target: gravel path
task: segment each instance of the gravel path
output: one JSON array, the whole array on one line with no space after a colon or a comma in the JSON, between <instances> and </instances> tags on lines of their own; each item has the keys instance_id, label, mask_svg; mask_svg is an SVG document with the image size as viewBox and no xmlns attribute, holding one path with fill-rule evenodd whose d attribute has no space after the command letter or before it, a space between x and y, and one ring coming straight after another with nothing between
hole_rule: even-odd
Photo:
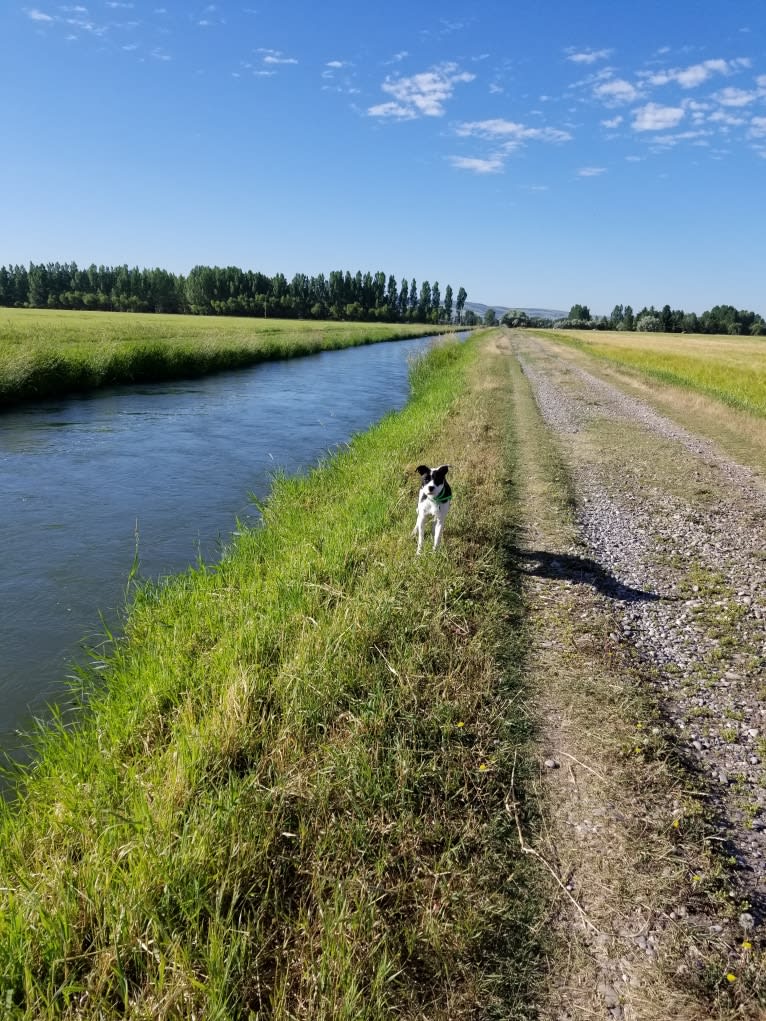
<instances>
[{"instance_id":1,"label":"gravel path","mask_svg":"<svg viewBox=\"0 0 766 1021\"><path fill-rule=\"evenodd\" d=\"M566 360L552 356L545 345L526 338L517 354L545 421L558 438L574 489L578 523L588 557L595 561L600 590L616 612L615 642L628 643L650 670L664 717L674 728L691 764L706 774L724 838L737 862L754 919L744 914L740 922L745 929L766 915L766 488L753 472L729 460L710 443L693 435L638 400Z\"/></svg>"}]
</instances>

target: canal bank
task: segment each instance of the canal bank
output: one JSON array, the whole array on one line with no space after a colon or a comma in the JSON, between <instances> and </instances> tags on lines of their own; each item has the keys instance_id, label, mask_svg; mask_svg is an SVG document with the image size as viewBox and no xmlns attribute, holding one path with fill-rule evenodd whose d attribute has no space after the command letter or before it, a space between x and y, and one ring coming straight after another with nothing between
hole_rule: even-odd
<instances>
[{"instance_id":1,"label":"canal bank","mask_svg":"<svg viewBox=\"0 0 766 1021\"><path fill-rule=\"evenodd\" d=\"M517 614L504 567L508 539L507 372L479 343L442 345L414 372L412 400L307 477L279 481L265 509L265 527L243 531L214 571L199 568L140 592L121 642L78 727L52 732L19 800L0 813L0 968L6 1005L14 1017L103 1016L317 1017L464 1016L523 1002L540 948L529 935L536 909L525 857L512 852L512 821L502 806L512 785L521 799L526 775L519 757L528 738L526 713L513 712L518 671ZM418 486L417 463L444 461L452 462L454 499L443 550L416 558L411 535Z\"/></svg>"},{"instance_id":2,"label":"canal bank","mask_svg":"<svg viewBox=\"0 0 766 1021\"><path fill-rule=\"evenodd\" d=\"M15 730L28 728L32 715L44 714L46 704L65 695L63 682L73 663L86 661L81 645L102 646L105 622L113 627L124 609L125 591L137 552L140 578L156 579L182 571L192 563L216 561L238 523L258 520L250 494L264 500L276 473L301 473L407 400L409 360L432 344L433 336L316 354L189 381L117 388L78 398L24 405L2 415L0 433L0 520L3 524L4 552L0 569L0 648L3 652L0 674L0 748L8 752L19 746Z\"/></svg>"}]
</instances>

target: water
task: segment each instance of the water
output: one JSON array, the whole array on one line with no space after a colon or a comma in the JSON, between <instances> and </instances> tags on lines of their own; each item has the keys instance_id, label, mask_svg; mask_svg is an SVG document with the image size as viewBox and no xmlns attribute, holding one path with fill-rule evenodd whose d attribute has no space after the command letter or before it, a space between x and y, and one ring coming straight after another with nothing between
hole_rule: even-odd
<instances>
[{"instance_id":1,"label":"water","mask_svg":"<svg viewBox=\"0 0 766 1021\"><path fill-rule=\"evenodd\" d=\"M85 658L81 646L98 644L103 633L102 619L111 623L118 619L137 544L141 577L154 579L181 571L200 559L215 559L239 521L258 519L250 494L265 497L276 469L297 473L407 401L409 358L431 342L432 337L329 352L179 383L117 388L88 396L24 406L0 416L0 520L2 540L0 563L0 749L13 752L18 745L17 731L61 695L72 664Z\"/></svg>"}]
</instances>

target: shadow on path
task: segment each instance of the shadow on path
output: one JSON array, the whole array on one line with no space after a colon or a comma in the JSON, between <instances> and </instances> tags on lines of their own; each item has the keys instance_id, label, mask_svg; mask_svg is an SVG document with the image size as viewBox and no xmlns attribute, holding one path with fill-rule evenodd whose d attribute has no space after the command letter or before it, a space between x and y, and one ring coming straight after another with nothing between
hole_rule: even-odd
<instances>
[{"instance_id":1,"label":"shadow on path","mask_svg":"<svg viewBox=\"0 0 766 1021\"><path fill-rule=\"evenodd\" d=\"M590 585L601 594L612 599L628 602L648 602L661 600L662 596L625 585L592 559L571 555L532 550L523 550L513 546L510 550L511 559L515 561L522 573L538 577L569 581Z\"/></svg>"}]
</instances>

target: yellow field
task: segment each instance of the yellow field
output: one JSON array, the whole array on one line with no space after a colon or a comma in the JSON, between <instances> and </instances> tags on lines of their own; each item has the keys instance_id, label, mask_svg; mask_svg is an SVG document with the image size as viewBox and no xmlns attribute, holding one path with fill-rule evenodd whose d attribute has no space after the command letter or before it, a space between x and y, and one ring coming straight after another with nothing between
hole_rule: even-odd
<instances>
[{"instance_id":1,"label":"yellow field","mask_svg":"<svg viewBox=\"0 0 766 1021\"><path fill-rule=\"evenodd\" d=\"M597 357L624 368L632 369L665 382L680 385L715 398L735 407L766 417L766 339L751 337L587 331L535 331L552 340L577 347Z\"/></svg>"}]
</instances>

